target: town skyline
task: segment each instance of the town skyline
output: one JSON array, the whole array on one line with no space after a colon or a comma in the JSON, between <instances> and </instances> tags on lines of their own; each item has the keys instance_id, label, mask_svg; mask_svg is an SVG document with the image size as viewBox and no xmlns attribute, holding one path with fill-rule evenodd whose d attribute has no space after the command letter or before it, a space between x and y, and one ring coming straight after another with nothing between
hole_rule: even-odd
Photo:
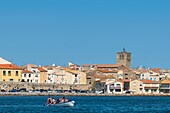
<instances>
[{"instance_id":1,"label":"town skyline","mask_svg":"<svg viewBox=\"0 0 170 113\"><path fill-rule=\"evenodd\" d=\"M169 30L170 22L169 23L170 17L169 13L170 11L170 1L166 0L162 1L156 0L154 2L150 1L137 1L133 0L129 1L124 0L120 1L114 1L110 0L106 1L99 0L89 1L91 0L81 1L76 0L72 1L67 0L63 1L58 1L52 0L48 2L41 0L34 1L30 0L28 1L0 1L0 25L1 23L0 32L1 41L0 48L0 56L13 62L18 65L23 65L31 63L39 65L49 65L53 64L60 65L67 65L67 62L73 62L80 65L85 64L116 64L116 53L121 51L124 46L127 51L132 53L132 67L135 68L140 66L149 67L157 67L166 69L170 69L169 61L170 55L169 51L170 51L169 45L170 37L169 39L170 34Z\"/></svg>"}]
</instances>

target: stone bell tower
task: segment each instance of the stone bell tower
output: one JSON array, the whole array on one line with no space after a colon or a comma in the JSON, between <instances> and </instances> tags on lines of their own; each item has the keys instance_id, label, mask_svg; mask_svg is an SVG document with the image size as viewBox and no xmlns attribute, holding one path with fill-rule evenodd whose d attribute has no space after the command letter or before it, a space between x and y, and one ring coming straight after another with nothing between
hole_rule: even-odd
<instances>
[{"instance_id":1,"label":"stone bell tower","mask_svg":"<svg viewBox=\"0 0 170 113\"><path fill-rule=\"evenodd\" d=\"M127 52L126 51L124 47L122 52L118 52L116 56L116 64L121 64L128 68L131 68L131 53Z\"/></svg>"}]
</instances>

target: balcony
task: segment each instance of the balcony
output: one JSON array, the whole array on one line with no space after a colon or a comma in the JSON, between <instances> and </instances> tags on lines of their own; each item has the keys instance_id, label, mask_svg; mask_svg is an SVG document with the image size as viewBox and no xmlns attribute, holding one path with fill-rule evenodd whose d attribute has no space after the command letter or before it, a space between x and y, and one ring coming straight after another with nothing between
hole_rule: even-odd
<instances>
[{"instance_id":1,"label":"balcony","mask_svg":"<svg viewBox=\"0 0 170 113\"><path fill-rule=\"evenodd\" d=\"M160 89L170 89L170 85L162 85L161 84Z\"/></svg>"}]
</instances>

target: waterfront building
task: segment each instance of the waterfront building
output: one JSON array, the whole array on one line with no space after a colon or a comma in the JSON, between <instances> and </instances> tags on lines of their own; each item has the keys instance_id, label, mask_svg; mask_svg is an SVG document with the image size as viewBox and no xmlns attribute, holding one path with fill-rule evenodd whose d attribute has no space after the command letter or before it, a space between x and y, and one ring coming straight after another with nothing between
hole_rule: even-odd
<instances>
[{"instance_id":1,"label":"waterfront building","mask_svg":"<svg viewBox=\"0 0 170 113\"><path fill-rule=\"evenodd\" d=\"M143 83L143 92L146 94L159 94L159 87L160 83L158 81L146 80L141 80Z\"/></svg>"},{"instance_id":2,"label":"waterfront building","mask_svg":"<svg viewBox=\"0 0 170 113\"><path fill-rule=\"evenodd\" d=\"M38 70L38 66L34 64L28 64L27 66L23 66L24 68L25 69L30 71L33 72L33 83L40 83L40 71Z\"/></svg>"},{"instance_id":3,"label":"waterfront building","mask_svg":"<svg viewBox=\"0 0 170 113\"><path fill-rule=\"evenodd\" d=\"M163 80L162 82L161 80L160 87L160 93L170 93L170 80Z\"/></svg>"},{"instance_id":4,"label":"waterfront building","mask_svg":"<svg viewBox=\"0 0 170 113\"><path fill-rule=\"evenodd\" d=\"M45 68L47 70L48 78L48 79L47 83L56 84L57 80L57 77L54 71L55 66L46 66L42 68Z\"/></svg>"},{"instance_id":5,"label":"waterfront building","mask_svg":"<svg viewBox=\"0 0 170 113\"><path fill-rule=\"evenodd\" d=\"M22 69L20 67L13 64L0 64L0 81L9 82L20 82L22 78Z\"/></svg>"},{"instance_id":6,"label":"waterfront building","mask_svg":"<svg viewBox=\"0 0 170 113\"><path fill-rule=\"evenodd\" d=\"M130 82L130 91L131 91L135 94L159 94L159 85L160 85L158 81L146 80L134 80Z\"/></svg>"},{"instance_id":7,"label":"waterfront building","mask_svg":"<svg viewBox=\"0 0 170 113\"><path fill-rule=\"evenodd\" d=\"M108 83L107 85L106 83L107 93L118 94L122 94L123 92L123 81L118 80L118 81Z\"/></svg>"},{"instance_id":8,"label":"waterfront building","mask_svg":"<svg viewBox=\"0 0 170 113\"><path fill-rule=\"evenodd\" d=\"M94 87L93 89L96 91L103 91L105 93L110 93L108 90L107 86L110 87L107 85L111 85L110 84L115 82L116 79L115 78L113 75L104 75L100 74L102 75L97 74L93 76L95 78Z\"/></svg>"},{"instance_id":9,"label":"waterfront building","mask_svg":"<svg viewBox=\"0 0 170 113\"><path fill-rule=\"evenodd\" d=\"M32 71L27 70L23 70L22 73L22 81L20 82L24 82L33 83L34 79L34 76Z\"/></svg>"},{"instance_id":10,"label":"waterfront building","mask_svg":"<svg viewBox=\"0 0 170 113\"><path fill-rule=\"evenodd\" d=\"M40 71L40 77L39 75L40 79L40 83L47 83L48 79L48 75L47 70L43 69L45 68L39 67L38 66L39 73Z\"/></svg>"},{"instance_id":11,"label":"waterfront building","mask_svg":"<svg viewBox=\"0 0 170 113\"><path fill-rule=\"evenodd\" d=\"M54 73L56 76L54 79L55 83L58 84L66 84L66 73L65 68L61 67L55 67L54 69L53 67Z\"/></svg>"},{"instance_id":12,"label":"waterfront building","mask_svg":"<svg viewBox=\"0 0 170 113\"><path fill-rule=\"evenodd\" d=\"M124 47L122 52L118 52L116 56L116 64L124 65L126 68L131 68L131 61L132 57L131 59L131 53L127 52L126 51Z\"/></svg>"},{"instance_id":13,"label":"waterfront building","mask_svg":"<svg viewBox=\"0 0 170 113\"><path fill-rule=\"evenodd\" d=\"M86 73L83 72L78 70L73 70L68 68L64 69L66 70L66 75L65 73L66 77L65 75L66 79L66 83L69 84L86 84L87 80L86 82Z\"/></svg>"},{"instance_id":14,"label":"waterfront building","mask_svg":"<svg viewBox=\"0 0 170 113\"><path fill-rule=\"evenodd\" d=\"M143 82L139 80L134 80L130 82L130 91L134 93L132 94L143 94L144 93L143 90Z\"/></svg>"}]
</instances>

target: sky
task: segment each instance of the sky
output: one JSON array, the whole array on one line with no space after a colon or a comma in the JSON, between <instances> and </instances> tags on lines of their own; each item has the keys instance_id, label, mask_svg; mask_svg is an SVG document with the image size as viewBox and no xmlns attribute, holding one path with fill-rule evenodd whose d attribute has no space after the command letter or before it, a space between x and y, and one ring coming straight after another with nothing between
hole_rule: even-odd
<instances>
[{"instance_id":1,"label":"sky","mask_svg":"<svg viewBox=\"0 0 170 113\"><path fill-rule=\"evenodd\" d=\"M125 47L127 51L132 53L132 66L135 68L139 66L150 67L157 67L170 69L170 0L0 0L0 56L18 65L25 65L30 63L34 63L38 65L49 65L53 64L60 65L66 65L70 61L80 65L85 64L116 64L116 53L122 51L123 47Z\"/></svg>"}]
</instances>

